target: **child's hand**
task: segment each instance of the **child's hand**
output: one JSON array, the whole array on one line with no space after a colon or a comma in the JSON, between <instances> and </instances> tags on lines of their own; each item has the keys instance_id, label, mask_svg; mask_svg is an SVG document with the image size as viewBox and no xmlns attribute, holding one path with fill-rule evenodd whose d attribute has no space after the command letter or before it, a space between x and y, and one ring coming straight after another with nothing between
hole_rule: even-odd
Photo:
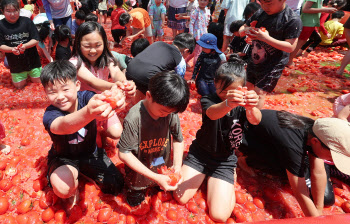
<instances>
[{"instance_id":1,"label":"child's hand","mask_svg":"<svg viewBox=\"0 0 350 224\"><path fill-rule=\"evenodd\" d=\"M243 87L239 86L237 89L233 90L229 90L226 95L227 103L228 106L232 108L234 108L238 106L245 106L245 93L246 89L243 89Z\"/></svg>"},{"instance_id":2,"label":"child's hand","mask_svg":"<svg viewBox=\"0 0 350 224\"><path fill-rule=\"evenodd\" d=\"M338 10L336 8L332 7L323 7L322 10L323 8L323 12L327 13L331 13L330 14L335 12Z\"/></svg>"},{"instance_id":3,"label":"child's hand","mask_svg":"<svg viewBox=\"0 0 350 224\"><path fill-rule=\"evenodd\" d=\"M257 39L258 40L264 41L265 40L269 37L269 34L267 30L266 29L256 28L251 28L250 27L249 32L247 32L248 37L249 37L253 40Z\"/></svg>"},{"instance_id":4,"label":"child's hand","mask_svg":"<svg viewBox=\"0 0 350 224\"><path fill-rule=\"evenodd\" d=\"M18 48L19 47L13 47L12 49L12 53L16 55L20 55L21 54Z\"/></svg>"},{"instance_id":5,"label":"child's hand","mask_svg":"<svg viewBox=\"0 0 350 224\"><path fill-rule=\"evenodd\" d=\"M184 18L183 17L181 14L175 14L175 18L176 20L180 20Z\"/></svg>"},{"instance_id":6,"label":"child's hand","mask_svg":"<svg viewBox=\"0 0 350 224\"><path fill-rule=\"evenodd\" d=\"M259 101L259 97L254 90L249 90L251 91L246 91L245 96L245 106L243 106L247 109L252 109L252 108L257 106Z\"/></svg>"},{"instance_id":7,"label":"child's hand","mask_svg":"<svg viewBox=\"0 0 350 224\"><path fill-rule=\"evenodd\" d=\"M95 94L90 100L87 105L87 110L89 114L94 116L96 120L103 120L107 119L111 117L115 114L115 111L114 111L109 103L103 101L106 97L100 94Z\"/></svg>"},{"instance_id":8,"label":"child's hand","mask_svg":"<svg viewBox=\"0 0 350 224\"><path fill-rule=\"evenodd\" d=\"M161 174L157 174L157 176L155 180L156 183L160 186L162 190L167 191L173 191L177 189L178 185L177 183L175 186L170 186L169 184L171 180L169 176Z\"/></svg>"},{"instance_id":9,"label":"child's hand","mask_svg":"<svg viewBox=\"0 0 350 224\"><path fill-rule=\"evenodd\" d=\"M131 35L125 38L125 39L129 41L134 41L135 37L134 35Z\"/></svg>"},{"instance_id":10,"label":"child's hand","mask_svg":"<svg viewBox=\"0 0 350 224\"><path fill-rule=\"evenodd\" d=\"M24 45L21 43L21 44L17 46L17 47L21 54L23 54L24 53L26 49Z\"/></svg>"},{"instance_id":11,"label":"child's hand","mask_svg":"<svg viewBox=\"0 0 350 224\"><path fill-rule=\"evenodd\" d=\"M130 80L125 80L122 82L118 81L115 83L117 86L119 88L123 90L124 90L127 95L127 96L131 96L131 97L135 96L136 90L136 86L134 82Z\"/></svg>"}]
</instances>

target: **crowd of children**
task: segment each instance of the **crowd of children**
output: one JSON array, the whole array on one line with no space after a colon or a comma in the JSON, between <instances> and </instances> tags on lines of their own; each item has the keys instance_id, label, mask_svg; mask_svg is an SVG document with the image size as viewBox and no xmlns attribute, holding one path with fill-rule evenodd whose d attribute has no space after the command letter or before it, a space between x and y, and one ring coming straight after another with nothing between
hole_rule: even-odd
<instances>
[{"instance_id":1,"label":"crowd of children","mask_svg":"<svg viewBox=\"0 0 350 224\"><path fill-rule=\"evenodd\" d=\"M285 67L293 65L293 57L305 50L304 57L319 44L324 45L345 43L341 34L348 32L339 21L345 13L338 10L345 5L345 0L332 0L322 8L322 0L305 0L292 9L286 4L286 0L262 0L258 1L238 0L168 0L142 1L142 8L137 8L135 2L115 0L111 16L111 31L114 41L108 40L103 24L107 23L108 8L113 7L108 0L95 1L91 10L87 9L84 2L74 1L77 10L72 21L73 8L68 0L43 0L44 13L39 14L32 20L20 14L20 3L16 0L2 0L0 7L4 17L0 22L0 54L5 54L14 87L21 89L26 85L28 76L32 82L41 82L51 106L47 107L43 117L43 123L51 138L53 143L48 155L48 182L57 196L68 200L73 206L78 200L78 176L84 175L96 183L103 193L116 195L121 192L125 184L127 202L133 207L141 204L145 199L147 189L157 186L166 191L173 191L174 198L181 204L188 203L205 179L208 185L207 197L210 217L217 222L225 222L231 214L235 205L235 168L239 165L248 172L253 168L267 167L282 170L286 174L295 196L306 216L317 216L322 214L323 207L334 203L334 195L329 180L327 169L333 170L332 175L341 175L345 181L350 181L350 94L344 95L334 101L334 118L312 119L282 111L262 110L266 94L273 92ZM201 97L202 115L202 125L190 147L188 155L184 159L184 141L178 114L187 108L190 96L188 84L194 82ZM126 176L122 175L96 141L98 128L104 130L108 137L118 140L119 157L126 165ZM182 177L174 186L167 175L157 173L157 169L163 165L174 168L175 173L180 173ZM122 108L126 98L130 98L135 102L122 124L114 110ZM110 50L114 47L119 47L126 40L132 41L130 57ZM162 42L166 25L173 30L173 44ZM105 99L104 91L113 91L116 104L113 108ZM184 76L193 59L192 79L186 81ZM1 150L8 153L10 147L0 143ZM0 138L4 138L4 128L0 122ZM235 150L241 150L245 156L237 158ZM42 68L41 58L47 59L47 65ZM209 8L212 2L216 5L211 12ZM303 46L308 39L314 43ZM32 9L30 1L25 8ZM319 31L321 12L323 19ZM211 25L213 32L207 33ZM218 46L218 42L222 43L222 50ZM297 13L301 6L301 16ZM52 56L53 46L56 53Z\"/></svg>"}]
</instances>

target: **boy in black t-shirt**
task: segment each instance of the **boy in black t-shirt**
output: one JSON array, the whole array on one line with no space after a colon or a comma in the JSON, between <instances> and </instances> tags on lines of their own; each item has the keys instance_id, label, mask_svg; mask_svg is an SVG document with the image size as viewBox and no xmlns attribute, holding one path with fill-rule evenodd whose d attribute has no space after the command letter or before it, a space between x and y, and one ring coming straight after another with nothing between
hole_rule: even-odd
<instances>
[{"instance_id":1,"label":"boy in black t-shirt","mask_svg":"<svg viewBox=\"0 0 350 224\"><path fill-rule=\"evenodd\" d=\"M0 20L0 50L6 54L12 77L12 81L15 87L19 89L25 87L28 74L30 77L31 81L36 83L40 82L41 62L36 46L39 41L39 34L33 22L29 18L20 16L20 8L18 0L3 0L1 3L1 9L5 17L4 19Z\"/></svg>"},{"instance_id":2,"label":"boy in black t-shirt","mask_svg":"<svg viewBox=\"0 0 350 224\"><path fill-rule=\"evenodd\" d=\"M144 202L146 189L158 184L161 188L167 191L172 191L176 189L179 183L172 187L169 183L170 179L167 175L157 174L157 169L165 165L168 167L172 166L177 174L181 169L184 146L179 117L177 113L185 110L189 102L189 89L186 81L179 76L174 71L159 73L151 78L145 100L141 101L131 108L124 121L124 128L118 145L119 149L119 157L127 166L125 167L126 175L125 183L129 188L127 195L127 202L132 206L136 206ZM173 145L173 162L171 162L171 148ZM175 141L171 144L172 136Z\"/></svg>"},{"instance_id":3,"label":"boy in black t-shirt","mask_svg":"<svg viewBox=\"0 0 350 224\"><path fill-rule=\"evenodd\" d=\"M251 56L251 45L246 42L247 36L241 37L240 38L239 31L240 29L244 28L244 21L242 20L235 20L237 21L233 21L230 26L230 32L233 33L234 38L233 39L229 45L229 53L237 53L244 61L248 62Z\"/></svg>"},{"instance_id":4,"label":"boy in black t-shirt","mask_svg":"<svg viewBox=\"0 0 350 224\"><path fill-rule=\"evenodd\" d=\"M285 3L286 0L260 0L261 8L252 15L246 22L244 32L241 32L241 36L248 35L252 40L252 54L247 66L247 85L248 89L254 89L258 94L260 98L258 107L262 108L264 104L266 94L273 91L289 59L289 53L295 49L300 32L302 28L302 24L300 18Z\"/></svg>"},{"instance_id":5,"label":"boy in black t-shirt","mask_svg":"<svg viewBox=\"0 0 350 224\"><path fill-rule=\"evenodd\" d=\"M69 202L74 205L77 200L78 194L77 190L78 184L78 175L82 174L93 180L101 188L102 192L115 195L120 192L123 185L123 177L102 148L98 148L96 142L97 127L96 126L96 119L102 120L107 119L113 115L114 111L109 104L103 101L104 96L88 91L79 91L81 82L77 79L75 66L69 62L64 60L60 60L51 63L44 67L40 78L48 99L51 104L46 110L43 117L43 123L50 136L53 143L48 155L48 171L47 176L49 183L53 188L54 193L61 198L70 198ZM118 99L117 106L123 105L125 99L121 93Z\"/></svg>"}]
</instances>

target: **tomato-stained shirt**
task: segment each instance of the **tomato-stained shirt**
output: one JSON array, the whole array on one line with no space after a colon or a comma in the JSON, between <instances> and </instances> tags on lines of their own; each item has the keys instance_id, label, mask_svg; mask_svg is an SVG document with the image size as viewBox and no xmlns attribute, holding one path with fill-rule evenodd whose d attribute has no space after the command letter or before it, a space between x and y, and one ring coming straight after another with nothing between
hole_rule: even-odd
<instances>
[{"instance_id":1,"label":"tomato-stained shirt","mask_svg":"<svg viewBox=\"0 0 350 224\"><path fill-rule=\"evenodd\" d=\"M124 121L124 128L120 139L118 145L120 152L127 153L132 153L148 168L157 173L157 169L163 165L171 166L172 162L170 159L171 155L171 138L172 136L174 141L182 142L183 140L179 118L177 114L170 114L166 117L161 117L155 120L149 114L142 101L133 106L130 110ZM132 170L130 167L126 166L125 170L126 172L126 177L125 182L131 189L138 190L144 189L155 184L153 181L142 175Z\"/></svg>"}]
</instances>

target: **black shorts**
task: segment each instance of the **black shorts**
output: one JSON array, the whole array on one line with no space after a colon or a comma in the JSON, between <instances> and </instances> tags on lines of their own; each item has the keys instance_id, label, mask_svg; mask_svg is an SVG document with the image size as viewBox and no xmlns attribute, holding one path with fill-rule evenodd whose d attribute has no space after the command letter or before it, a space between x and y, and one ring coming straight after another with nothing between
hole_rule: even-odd
<instances>
[{"instance_id":1,"label":"black shorts","mask_svg":"<svg viewBox=\"0 0 350 224\"><path fill-rule=\"evenodd\" d=\"M264 73L262 72L258 72L253 69L249 68L249 64L248 63L247 72L247 81L253 84L264 91L269 93L273 91L277 84L279 79L280 78L285 67L285 65L280 65L282 64L273 67L273 69Z\"/></svg>"},{"instance_id":2,"label":"black shorts","mask_svg":"<svg viewBox=\"0 0 350 224\"><path fill-rule=\"evenodd\" d=\"M198 171L199 172L211 177L217 178L223 180L232 184L234 184L234 175L237 162L237 156L233 153L227 157L215 157L211 155L207 152L196 147L192 144L190 147L189 152L184 162L184 164Z\"/></svg>"},{"instance_id":3,"label":"black shorts","mask_svg":"<svg viewBox=\"0 0 350 224\"><path fill-rule=\"evenodd\" d=\"M103 193L116 195L121 192L124 184L124 180L122 175L107 155L104 149L98 148L94 153L89 156L83 157L76 160L62 157L54 156L51 149L48 158L48 168L47 179L51 188L50 177L53 172L59 167L65 165L70 165L77 169L79 173L84 175L96 182L96 183L101 189Z\"/></svg>"},{"instance_id":4,"label":"black shorts","mask_svg":"<svg viewBox=\"0 0 350 224\"><path fill-rule=\"evenodd\" d=\"M106 15L107 15L107 10L98 10L99 12L99 14Z\"/></svg>"}]
</instances>

